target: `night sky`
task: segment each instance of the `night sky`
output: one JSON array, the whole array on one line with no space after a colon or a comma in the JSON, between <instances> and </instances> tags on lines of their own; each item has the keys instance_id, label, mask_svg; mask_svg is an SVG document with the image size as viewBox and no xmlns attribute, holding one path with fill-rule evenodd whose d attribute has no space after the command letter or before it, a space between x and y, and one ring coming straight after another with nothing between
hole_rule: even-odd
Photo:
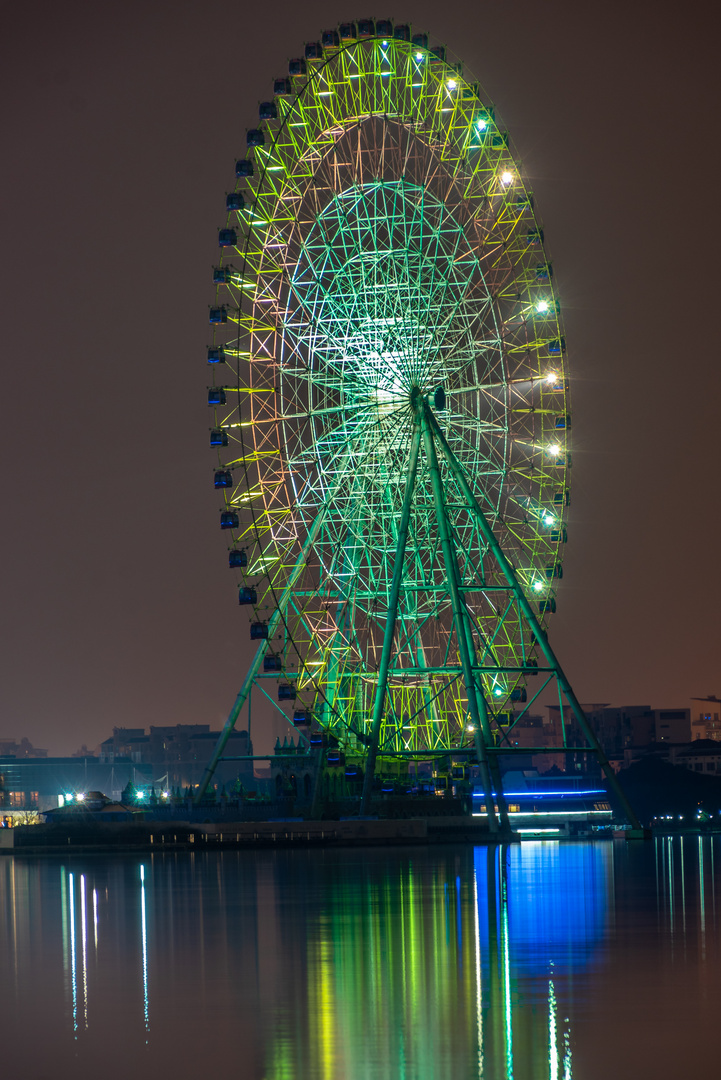
<instances>
[{"instance_id":1,"label":"night sky","mask_svg":"<svg viewBox=\"0 0 721 1080\"><path fill-rule=\"evenodd\" d=\"M115 726L224 721L251 655L246 616L238 607L212 484L205 350L217 227L225 223L224 201L260 100L272 96L272 81L322 28L369 13L328 3L65 3L4 6L0 71L4 133L2 302L2 552L0 737L25 737L57 754L97 745ZM482 84L514 138L542 215L566 324L572 380L573 468L567 558L550 637L582 701L685 707L690 695L721 694L719 547L719 279L717 6L517 1L467 5L419 2L369 14L410 22L459 55ZM254 731L256 749L267 750L282 726Z\"/></svg>"}]
</instances>

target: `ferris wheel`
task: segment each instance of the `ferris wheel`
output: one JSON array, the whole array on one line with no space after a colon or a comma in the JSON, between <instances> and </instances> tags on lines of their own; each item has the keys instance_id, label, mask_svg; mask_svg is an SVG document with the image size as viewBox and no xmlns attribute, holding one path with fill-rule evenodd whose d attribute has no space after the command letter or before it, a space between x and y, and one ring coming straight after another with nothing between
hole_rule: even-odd
<instances>
[{"instance_id":1,"label":"ferris wheel","mask_svg":"<svg viewBox=\"0 0 721 1080\"><path fill-rule=\"evenodd\" d=\"M547 643L544 624L555 609L566 538L570 418L565 338L541 221L512 145L492 106L455 58L407 25L359 20L322 33L274 84L273 98L260 104L258 126L247 131L247 152L235 165L236 184L226 197L227 221L221 230L208 362L214 378L207 397L215 413L209 442L218 454L213 482L224 498L219 521L229 539L229 559L257 652L225 729L227 737L253 684L275 699L306 741L323 731L366 761L367 799L377 755L429 756L472 749L480 762L490 805L492 752L509 743L509 731L551 680L565 679ZM204 783L222 752L222 738Z\"/></svg>"}]
</instances>

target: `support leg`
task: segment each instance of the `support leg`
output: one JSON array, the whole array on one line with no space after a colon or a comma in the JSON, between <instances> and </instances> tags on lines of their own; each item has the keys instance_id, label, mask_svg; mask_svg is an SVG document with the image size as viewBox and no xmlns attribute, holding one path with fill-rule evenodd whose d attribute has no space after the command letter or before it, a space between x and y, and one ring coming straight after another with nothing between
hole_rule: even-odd
<instances>
[{"instance_id":1,"label":"support leg","mask_svg":"<svg viewBox=\"0 0 721 1080\"><path fill-rule=\"evenodd\" d=\"M403 574L405 553L420 445L420 430L416 420L412 434L408 473L396 546L394 568L389 601L389 607L385 630L375 698L371 732L371 743L367 755L363 788L360 810L361 815L366 815L370 808L374 773L387 688L387 681L392 649L401 583Z\"/></svg>"}]
</instances>

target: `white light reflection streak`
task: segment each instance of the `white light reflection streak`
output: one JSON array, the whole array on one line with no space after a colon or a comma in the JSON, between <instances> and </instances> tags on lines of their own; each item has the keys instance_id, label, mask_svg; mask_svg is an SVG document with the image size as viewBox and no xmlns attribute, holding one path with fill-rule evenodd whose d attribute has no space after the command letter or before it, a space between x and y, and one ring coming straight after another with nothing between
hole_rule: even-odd
<instances>
[{"instance_id":1,"label":"white light reflection streak","mask_svg":"<svg viewBox=\"0 0 721 1080\"><path fill-rule=\"evenodd\" d=\"M705 960L705 892L704 869L703 839L700 835L698 839L699 857L699 883L700 905L700 923L702 946L702 954Z\"/></svg>"},{"instance_id":2,"label":"white light reflection streak","mask_svg":"<svg viewBox=\"0 0 721 1080\"><path fill-rule=\"evenodd\" d=\"M482 971L478 903L478 887L476 870L474 865L473 882L474 922L475 944L476 978L476 1012L478 1047L478 1076L482 1079L484 1070L483 1063L483 1026L482 1003Z\"/></svg>"},{"instance_id":3,"label":"white light reflection streak","mask_svg":"<svg viewBox=\"0 0 721 1080\"><path fill-rule=\"evenodd\" d=\"M682 925L684 934L685 936L686 922L685 891L685 877L684 854L684 842L685 838L682 834L680 838L681 856L681 880L682 902Z\"/></svg>"},{"instance_id":4,"label":"white light reflection streak","mask_svg":"<svg viewBox=\"0 0 721 1080\"><path fill-rule=\"evenodd\" d=\"M87 983L87 921L86 898L86 884L85 875L81 875L80 879L81 917L82 951L83 983L83 1004L84 1026L87 1030L88 1024L88 1006Z\"/></svg>"},{"instance_id":5,"label":"white light reflection streak","mask_svg":"<svg viewBox=\"0 0 721 1080\"><path fill-rule=\"evenodd\" d=\"M94 945L96 952L98 945L98 902L97 891L94 887L93 892L93 910L94 932Z\"/></svg>"},{"instance_id":6,"label":"white light reflection streak","mask_svg":"<svg viewBox=\"0 0 721 1080\"><path fill-rule=\"evenodd\" d=\"M500 880L501 884L501 927L502 949L503 987L505 1016L505 1034L506 1068L507 1080L513 1080L513 1043L511 989L510 984L509 932L508 923L508 902L505 863L505 852L499 849L499 860L501 864Z\"/></svg>"},{"instance_id":7,"label":"white light reflection streak","mask_svg":"<svg viewBox=\"0 0 721 1080\"><path fill-rule=\"evenodd\" d=\"M144 1009L144 1017L146 1033L149 1029L148 975L147 964L147 933L146 910L145 883L145 867L141 864L140 869L141 891L141 924L142 946L143 991Z\"/></svg>"},{"instance_id":8,"label":"white light reflection streak","mask_svg":"<svg viewBox=\"0 0 721 1080\"><path fill-rule=\"evenodd\" d=\"M77 1039L77 996L76 971L75 917L74 894L74 875L69 872L69 911L70 933L71 973L72 1000L73 1004L72 1012L73 1018L73 1030Z\"/></svg>"},{"instance_id":9,"label":"white light reflection streak","mask_svg":"<svg viewBox=\"0 0 721 1080\"><path fill-rule=\"evenodd\" d=\"M549 1056L549 1080L558 1080L559 1075L558 1062L557 1039L557 1004L553 980L549 979L549 1046L548 1050Z\"/></svg>"}]
</instances>

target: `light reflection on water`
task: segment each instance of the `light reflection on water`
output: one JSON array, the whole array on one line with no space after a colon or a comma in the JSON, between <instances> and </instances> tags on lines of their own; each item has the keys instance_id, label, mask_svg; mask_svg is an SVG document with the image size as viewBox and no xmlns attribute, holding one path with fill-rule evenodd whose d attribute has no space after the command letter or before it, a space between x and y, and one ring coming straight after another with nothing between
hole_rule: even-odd
<instances>
[{"instance_id":1,"label":"light reflection on water","mask_svg":"<svg viewBox=\"0 0 721 1080\"><path fill-rule=\"evenodd\" d=\"M635 1077L717 1076L713 1021L721 990L721 952L716 930L716 876L721 838L676 837L644 844L539 842L500 848L377 849L172 855L136 857L6 858L0 861L0 1011L5 1075L30 1080L55 1080L93 1068L109 1080L192 1072L261 1080L399 1079L588 1080ZM693 1023L694 1040L684 1038L684 1024Z\"/></svg>"}]
</instances>

